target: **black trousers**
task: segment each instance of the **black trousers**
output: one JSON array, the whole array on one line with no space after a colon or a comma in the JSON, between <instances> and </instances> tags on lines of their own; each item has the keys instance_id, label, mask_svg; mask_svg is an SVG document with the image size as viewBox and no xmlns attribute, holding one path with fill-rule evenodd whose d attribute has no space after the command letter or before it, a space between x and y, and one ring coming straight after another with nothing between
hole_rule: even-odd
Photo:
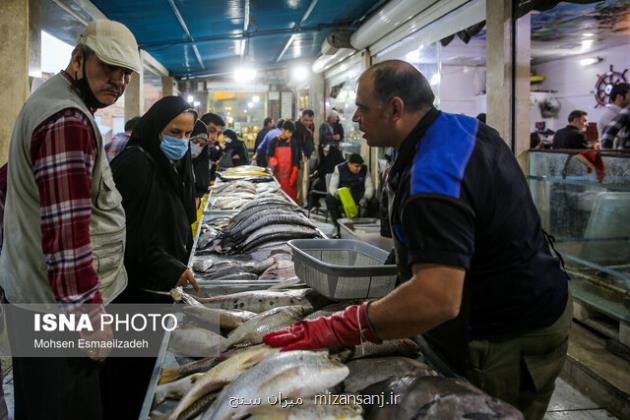
<instances>
[{"instance_id":1,"label":"black trousers","mask_svg":"<svg viewBox=\"0 0 630 420\"><path fill-rule=\"evenodd\" d=\"M14 420L38 420L42 419L63 420L103 419L102 412L103 405L100 380L103 364L92 360L87 357L75 358L52 357L48 358L20 357L13 357L14 415ZM11 341L16 342L19 331L18 315L13 311L7 311L5 315L7 320L7 332Z\"/></svg>"},{"instance_id":2,"label":"black trousers","mask_svg":"<svg viewBox=\"0 0 630 420\"><path fill-rule=\"evenodd\" d=\"M326 194L326 206L328 210L331 217L333 223L338 229L339 227L338 219L341 218L341 201L337 198L336 198L329 194Z\"/></svg>"}]
</instances>

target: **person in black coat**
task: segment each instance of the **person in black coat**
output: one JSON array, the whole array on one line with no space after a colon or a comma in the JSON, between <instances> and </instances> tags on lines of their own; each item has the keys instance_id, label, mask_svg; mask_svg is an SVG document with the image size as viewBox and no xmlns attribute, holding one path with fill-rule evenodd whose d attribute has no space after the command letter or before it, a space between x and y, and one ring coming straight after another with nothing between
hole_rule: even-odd
<instances>
[{"instance_id":1,"label":"person in black coat","mask_svg":"<svg viewBox=\"0 0 630 420\"><path fill-rule=\"evenodd\" d=\"M197 120L191 135L190 146L195 183L195 193L197 208L199 203L199 199L208 192L210 177L210 157L208 149L208 133L206 124L202 120Z\"/></svg>"},{"instance_id":2,"label":"person in black coat","mask_svg":"<svg viewBox=\"0 0 630 420\"><path fill-rule=\"evenodd\" d=\"M193 241L191 227L196 217L192 161L188 143L197 115L181 97L167 96L155 103L135 127L126 149L112 161L111 165L116 186L122 196L126 215L127 239L125 254L125 265L129 279L127 288L122 295L132 303L148 303L151 299L143 289L167 291L178 285L184 286L195 281L191 271L186 268Z\"/></svg>"},{"instance_id":3,"label":"person in black coat","mask_svg":"<svg viewBox=\"0 0 630 420\"><path fill-rule=\"evenodd\" d=\"M249 161L247 148L245 144L237 135L233 130L228 129L223 132L225 139L225 143L224 158L222 158L220 166L225 167L248 165ZM229 159L224 159L225 157L229 157Z\"/></svg>"},{"instance_id":4,"label":"person in black coat","mask_svg":"<svg viewBox=\"0 0 630 420\"><path fill-rule=\"evenodd\" d=\"M168 96L157 101L141 119L135 128L125 150L112 160L111 166L116 187L122 196L122 202L126 215L126 245L124 261L128 277L127 287L112 303L144 303L169 302L170 298L151 293L144 289L166 292L175 287L191 284L198 290L197 284L187 264L193 241L191 227L196 215L194 196L194 181L189 140L197 115L181 97ZM156 359L152 357L114 357L106 360L101 382L105 405L105 418L132 419L138 418Z\"/></svg>"},{"instance_id":5,"label":"person in black coat","mask_svg":"<svg viewBox=\"0 0 630 420\"><path fill-rule=\"evenodd\" d=\"M308 196L308 203L306 208L310 210L314 207L319 207L319 200L321 197L313 193L313 191L317 191L325 193L327 192L326 175L332 173L337 165L345 160L340 150L328 144L324 146L320 145L319 150L319 157L318 162L310 176L311 178L311 183Z\"/></svg>"}]
</instances>

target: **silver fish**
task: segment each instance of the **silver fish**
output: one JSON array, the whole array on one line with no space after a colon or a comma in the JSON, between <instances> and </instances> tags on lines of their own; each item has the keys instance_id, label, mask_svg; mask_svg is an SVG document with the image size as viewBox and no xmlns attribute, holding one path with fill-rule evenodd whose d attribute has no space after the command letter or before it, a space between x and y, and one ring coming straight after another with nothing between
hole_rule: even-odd
<instances>
[{"instance_id":1,"label":"silver fish","mask_svg":"<svg viewBox=\"0 0 630 420\"><path fill-rule=\"evenodd\" d=\"M241 352L218 364L200 377L196 379L195 383L181 400L169 417L174 420L185 410L198 399L210 392L214 391L235 380L243 373L263 360L267 357L279 351L264 345L263 345L249 348L245 351Z\"/></svg>"},{"instance_id":2,"label":"silver fish","mask_svg":"<svg viewBox=\"0 0 630 420\"><path fill-rule=\"evenodd\" d=\"M245 402L268 401L268 398L282 394L289 398L308 397L332 387L344 380L349 371L347 367L335 361L330 360L325 352L299 351L290 351L275 354L247 371L223 390L219 396L207 411L203 414L202 420L224 420L234 418L239 418L246 414L247 405L241 404L234 408L231 402L234 398L241 399Z\"/></svg>"},{"instance_id":3,"label":"silver fish","mask_svg":"<svg viewBox=\"0 0 630 420\"><path fill-rule=\"evenodd\" d=\"M181 399L193 386L199 377L203 376L203 373L198 373L182 378L176 381L157 385L154 397L154 407L159 405L167 399Z\"/></svg>"},{"instance_id":4,"label":"silver fish","mask_svg":"<svg viewBox=\"0 0 630 420\"><path fill-rule=\"evenodd\" d=\"M275 307L286 306L302 306L308 308L312 307L309 301L306 297L307 293L310 289L300 289L278 292L261 290L259 291L249 291L213 297L203 298L195 298L199 301L202 302L205 306L230 310L241 310L259 313Z\"/></svg>"},{"instance_id":5,"label":"silver fish","mask_svg":"<svg viewBox=\"0 0 630 420\"><path fill-rule=\"evenodd\" d=\"M181 309L186 315L202 321L209 326L228 330L232 330L238 327L256 315L254 312L244 311L233 311L216 308L211 308L201 305L199 306L186 306Z\"/></svg>"},{"instance_id":6,"label":"silver fish","mask_svg":"<svg viewBox=\"0 0 630 420\"><path fill-rule=\"evenodd\" d=\"M182 328L180 327L171 332L169 343L169 349L174 353L181 356L196 357L204 357L214 355L218 355L222 345L225 340L221 335L206 329L200 328Z\"/></svg>"},{"instance_id":7,"label":"silver fish","mask_svg":"<svg viewBox=\"0 0 630 420\"><path fill-rule=\"evenodd\" d=\"M259 314L249 320L229 334L223 345L223 351L235 345L249 345L262 343L262 337L269 332L286 327L300 320L305 316L307 312L305 308L300 306L289 306L285 307L277 307Z\"/></svg>"},{"instance_id":8,"label":"silver fish","mask_svg":"<svg viewBox=\"0 0 630 420\"><path fill-rule=\"evenodd\" d=\"M437 376L437 372L425 364L411 358L399 357L385 357L381 358L373 358L352 360L346 364L351 372L344 382L344 389L346 392L355 393L375 383L380 382L390 377L417 376Z\"/></svg>"}]
</instances>

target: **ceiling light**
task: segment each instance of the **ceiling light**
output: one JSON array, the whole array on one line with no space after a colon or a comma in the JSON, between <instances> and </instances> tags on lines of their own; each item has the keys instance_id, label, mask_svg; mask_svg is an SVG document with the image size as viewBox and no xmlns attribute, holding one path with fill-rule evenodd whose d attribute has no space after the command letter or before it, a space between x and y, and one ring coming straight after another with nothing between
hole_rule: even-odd
<instances>
[{"instance_id":1,"label":"ceiling light","mask_svg":"<svg viewBox=\"0 0 630 420\"><path fill-rule=\"evenodd\" d=\"M194 100L194 97L192 95L188 95L187 98L187 102L190 104L192 104Z\"/></svg>"},{"instance_id":2,"label":"ceiling light","mask_svg":"<svg viewBox=\"0 0 630 420\"><path fill-rule=\"evenodd\" d=\"M248 108L252 108L254 106L253 102L248 102L248 105L247 103Z\"/></svg>"},{"instance_id":3,"label":"ceiling light","mask_svg":"<svg viewBox=\"0 0 630 420\"><path fill-rule=\"evenodd\" d=\"M249 67L241 67L236 69L234 73L234 77L235 81L240 82L251 82L256 78L257 74L256 69Z\"/></svg>"},{"instance_id":4,"label":"ceiling light","mask_svg":"<svg viewBox=\"0 0 630 420\"><path fill-rule=\"evenodd\" d=\"M193 105L195 106L193 107L199 107L200 105L200 101L194 101Z\"/></svg>"},{"instance_id":5,"label":"ceiling light","mask_svg":"<svg viewBox=\"0 0 630 420\"><path fill-rule=\"evenodd\" d=\"M298 65L298 66L293 67L291 71L291 76L293 80L297 81L301 81L306 80L309 76L309 69L302 65Z\"/></svg>"},{"instance_id":6,"label":"ceiling light","mask_svg":"<svg viewBox=\"0 0 630 420\"><path fill-rule=\"evenodd\" d=\"M244 109L243 112L246 113L248 112L247 109Z\"/></svg>"},{"instance_id":7,"label":"ceiling light","mask_svg":"<svg viewBox=\"0 0 630 420\"><path fill-rule=\"evenodd\" d=\"M258 95L254 95L252 98L252 102L257 103L260 101L260 96Z\"/></svg>"},{"instance_id":8,"label":"ceiling light","mask_svg":"<svg viewBox=\"0 0 630 420\"><path fill-rule=\"evenodd\" d=\"M582 36L585 37L591 37L595 35L592 33L586 32L588 33L583 33Z\"/></svg>"}]
</instances>

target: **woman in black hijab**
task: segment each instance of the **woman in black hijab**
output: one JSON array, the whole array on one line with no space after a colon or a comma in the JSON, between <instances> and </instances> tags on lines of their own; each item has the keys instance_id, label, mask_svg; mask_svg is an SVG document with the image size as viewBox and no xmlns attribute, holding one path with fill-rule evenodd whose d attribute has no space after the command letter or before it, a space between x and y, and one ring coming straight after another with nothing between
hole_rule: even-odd
<instances>
[{"instance_id":1,"label":"woman in black hijab","mask_svg":"<svg viewBox=\"0 0 630 420\"><path fill-rule=\"evenodd\" d=\"M126 149L110 163L117 188L121 194L126 215L127 240L125 254L125 265L128 275L128 286L115 302L120 303L146 303L159 301L155 294L148 293L144 290L167 291L176 286L196 285L192 272L186 268L193 241L191 227L196 217L192 163L188 143L197 115L181 97L168 96L157 101L141 119L134 129Z\"/></svg>"},{"instance_id":2,"label":"woman in black hijab","mask_svg":"<svg viewBox=\"0 0 630 420\"><path fill-rule=\"evenodd\" d=\"M210 177L210 158L207 145L208 145L208 130L206 125L202 120L197 120L192 133L190 141L190 147L192 159L193 170L195 178L195 196L197 199L197 205L200 198L208 192Z\"/></svg>"},{"instance_id":3,"label":"woman in black hijab","mask_svg":"<svg viewBox=\"0 0 630 420\"><path fill-rule=\"evenodd\" d=\"M178 285L186 286L190 282L197 288L192 272L186 268L193 240L191 226L195 219L194 184L189 140L197 115L181 97L169 96L158 100L141 119L136 126L126 148L110 163L117 188L121 194L126 215L126 233L125 266L128 276L128 286L112 303L141 303L168 302L170 298L150 293L145 290L167 291ZM155 357L110 357L106 361L101 377L103 400L103 418L132 419L138 418L156 359Z\"/></svg>"}]
</instances>

